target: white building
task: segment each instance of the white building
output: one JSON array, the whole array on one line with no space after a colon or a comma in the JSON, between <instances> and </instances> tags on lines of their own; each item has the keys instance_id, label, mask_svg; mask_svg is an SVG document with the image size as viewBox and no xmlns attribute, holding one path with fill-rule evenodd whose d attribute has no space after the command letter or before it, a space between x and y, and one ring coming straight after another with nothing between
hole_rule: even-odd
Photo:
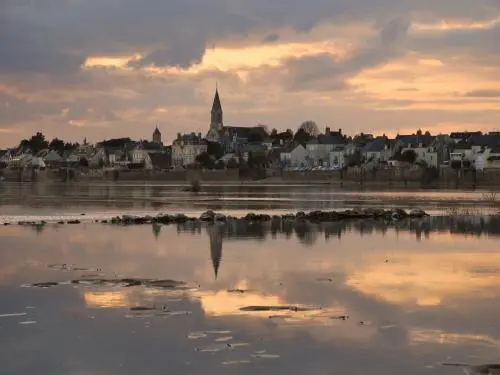
<instances>
[{"instance_id":1,"label":"white building","mask_svg":"<svg viewBox=\"0 0 500 375\"><path fill-rule=\"evenodd\" d=\"M308 153L306 149L300 144L291 144L285 151L280 154L280 161L283 166L292 167L306 166Z\"/></svg>"},{"instance_id":2,"label":"white building","mask_svg":"<svg viewBox=\"0 0 500 375\"><path fill-rule=\"evenodd\" d=\"M344 168L346 164L345 159L345 147L339 146L330 152L329 157L329 165L331 166Z\"/></svg>"},{"instance_id":3,"label":"white building","mask_svg":"<svg viewBox=\"0 0 500 375\"><path fill-rule=\"evenodd\" d=\"M172 148L172 166L186 166L196 163L196 157L201 154L207 151L208 146L206 141L202 139L201 134L196 135L195 133L182 135L182 137L179 133L177 139L173 141Z\"/></svg>"},{"instance_id":4,"label":"white building","mask_svg":"<svg viewBox=\"0 0 500 375\"><path fill-rule=\"evenodd\" d=\"M402 154L410 150L414 151L417 156L416 162L424 162L427 167L433 167L437 168L439 164L438 159L438 154L436 150L432 147L406 147L401 150Z\"/></svg>"}]
</instances>

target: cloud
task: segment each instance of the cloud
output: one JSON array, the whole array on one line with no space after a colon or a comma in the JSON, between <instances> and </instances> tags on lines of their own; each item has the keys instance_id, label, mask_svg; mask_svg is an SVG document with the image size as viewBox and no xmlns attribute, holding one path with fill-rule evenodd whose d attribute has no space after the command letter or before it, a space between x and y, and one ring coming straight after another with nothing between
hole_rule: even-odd
<instances>
[{"instance_id":1,"label":"cloud","mask_svg":"<svg viewBox=\"0 0 500 375\"><path fill-rule=\"evenodd\" d=\"M478 90L473 90L465 93L466 98L467 97L478 98L495 98L500 97L500 90L488 89L480 89Z\"/></svg>"},{"instance_id":2,"label":"cloud","mask_svg":"<svg viewBox=\"0 0 500 375\"><path fill-rule=\"evenodd\" d=\"M142 125L159 120L169 132L195 130L204 132L215 80L219 81L227 122L250 125L262 121L278 128L294 127L300 114L296 109L298 103L315 119L326 122L335 110L335 119L347 127L367 126L378 129L423 122L434 126L439 123L461 123L461 117L488 127L499 120L494 101L465 100L463 96L487 99L497 89L489 83L498 81L500 56L499 4L490 0L442 0L438 1L390 0L312 0L306 3L296 0L242 2L235 0L156 0L90 1L56 0L42 4L21 0L5 0L0 2L0 112L2 132L0 147L18 141L12 129L28 137L36 128L67 136L95 138L126 132L139 137L148 136ZM472 106L472 101L488 115L476 117L463 116ZM71 120L86 124L76 130L67 124ZM432 114L440 106L448 113ZM439 62L435 65L418 63L425 60ZM414 111L426 112L416 120ZM404 111L394 116L393 110Z\"/></svg>"},{"instance_id":3,"label":"cloud","mask_svg":"<svg viewBox=\"0 0 500 375\"><path fill-rule=\"evenodd\" d=\"M265 36L265 38L263 40L264 43L271 43L275 42L279 40L280 36L278 33L274 32Z\"/></svg>"}]
</instances>

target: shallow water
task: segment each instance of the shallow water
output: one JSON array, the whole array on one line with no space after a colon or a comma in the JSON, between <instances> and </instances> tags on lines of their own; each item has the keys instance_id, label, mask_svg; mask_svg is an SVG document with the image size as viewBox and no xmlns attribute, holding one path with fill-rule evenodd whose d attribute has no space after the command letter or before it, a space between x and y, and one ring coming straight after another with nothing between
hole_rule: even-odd
<instances>
[{"instance_id":1,"label":"shallow water","mask_svg":"<svg viewBox=\"0 0 500 375\"><path fill-rule=\"evenodd\" d=\"M2 374L197 374L201 373L276 374L460 374L462 369L440 366L439 362L497 363L500 338L498 322L500 267L498 218L430 218L393 224L368 221L325 224L300 228L269 228L258 225L225 225L117 226L98 224L84 224L73 226L50 225L35 229L18 226L0 227L0 361ZM154 284L150 279L169 279L186 282L180 285L171 281Z\"/></svg>"},{"instance_id":2,"label":"shallow water","mask_svg":"<svg viewBox=\"0 0 500 375\"><path fill-rule=\"evenodd\" d=\"M35 220L37 216L47 219L47 216L60 216L69 219L85 213L89 219L100 219L125 213L140 214L151 214L159 212L180 212L196 215L208 209L231 214L236 216L245 214L249 211L281 214L289 211L332 210L373 207L389 208L400 207L405 209L422 208L432 214L442 214L451 209L457 209L482 213L497 213L500 209L500 195L495 203L490 200L492 195L485 191L433 190L381 191L351 191L334 186L322 185L272 185L230 184L222 185L204 184L202 192L195 194L183 191L184 185L107 183L73 184L57 184L5 183L0 185L0 222L19 220Z\"/></svg>"}]
</instances>

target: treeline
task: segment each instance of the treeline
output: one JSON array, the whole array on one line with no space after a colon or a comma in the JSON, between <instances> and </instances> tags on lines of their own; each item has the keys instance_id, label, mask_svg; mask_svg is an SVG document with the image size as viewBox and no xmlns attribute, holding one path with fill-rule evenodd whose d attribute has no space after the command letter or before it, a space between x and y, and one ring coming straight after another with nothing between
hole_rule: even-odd
<instances>
[{"instance_id":1,"label":"treeline","mask_svg":"<svg viewBox=\"0 0 500 375\"><path fill-rule=\"evenodd\" d=\"M28 149L34 154L35 154L42 150L47 149L58 152L62 156L65 151L71 151L78 147L79 143L64 142L64 141L56 137L49 142L43 133L38 132L30 138L21 140L18 148L24 149Z\"/></svg>"}]
</instances>

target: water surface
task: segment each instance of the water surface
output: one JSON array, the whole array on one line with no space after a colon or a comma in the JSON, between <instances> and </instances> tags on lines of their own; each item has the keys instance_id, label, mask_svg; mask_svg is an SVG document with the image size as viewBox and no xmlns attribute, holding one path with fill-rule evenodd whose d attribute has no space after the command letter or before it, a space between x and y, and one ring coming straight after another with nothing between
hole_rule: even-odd
<instances>
[{"instance_id":1,"label":"water surface","mask_svg":"<svg viewBox=\"0 0 500 375\"><path fill-rule=\"evenodd\" d=\"M299 228L267 228L257 225L228 225L118 226L95 224L68 226L50 224L42 228L12 226L0 228L0 358L3 374L166 374L230 373L247 374L459 374L461 369L438 366L442 361L482 363L498 362L500 328L498 324L500 259L498 252L498 223L496 218L457 219L436 217L420 221L405 221L396 225L371 221L326 224ZM128 286L112 281L122 278L171 279L185 282L182 288L158 288L144 285ZM76 279L105 279L112 282L93 285L66 283ZM255 311L248 306L293 307L288 310ZM28 284L51 281L60 283L46 288L35 287Z\"/></svg>"}]
</instances>

